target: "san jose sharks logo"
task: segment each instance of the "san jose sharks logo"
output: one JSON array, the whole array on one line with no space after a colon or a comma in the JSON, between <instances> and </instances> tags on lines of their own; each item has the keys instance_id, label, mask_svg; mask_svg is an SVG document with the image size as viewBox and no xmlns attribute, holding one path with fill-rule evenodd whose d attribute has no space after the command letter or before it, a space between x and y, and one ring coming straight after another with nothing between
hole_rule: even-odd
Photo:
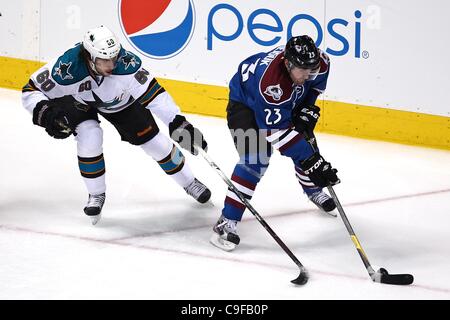
<instances>
[{"instance_id":1,"label":"san jose sharks logo","mask_svg":"<svg viewBox=\"0 0 450 320\"><path fill-rule=\"evenodd\" d=\"M85 103L91 107L99 109L99 108L110 109L114 109L115 106L123 101L122 99L123 95L123 94L117 97L110 101L102 101L101 98L92 91L92 94L94 98L94 101L89 101L83 100ZM134 100L134 99L131 95L129 101L125 104L127 105L131 104Z\"/></svg>"},{"instance_id":2,"label":"san jose sharks logo","mask_svg":"<svg viewBox=\"0 0 450 320\"><path fill-rule=\"evenodd\" d=\"M134 55L128 52L126 52L125 56L124 56L120 59L125 66L125 70L127 70L129 66L132 66L133 68L137 65L135 64L139 64L139 63L136 59Z\"/></svg>"},{"instance_id":3,"label":"san jose sharks logo","mask_svg":"<svg viewBox=\"0 0 450 320\"><path fill-rule=\"evenodd\" d=\"M264 94L265 94L272 97L275 101L279 101L283 95L283 91L281 88L280 84L276 84L278 85L272 85L268 86L264 92Z\"/></svg>"},{"instance_id":4,"label":"san jose sharks logo","mask_svg":"<svg viewBox=\"0 0 450 320\"><path fill-rule=\"evenodd\" d=\"M65 63L59 61L59 66L57 67L55 67L53 75L58 75L62 80L66 80L69 79L69 80L73 79L73 77L71 73L69 73L69 68L71 67L72 63L73 62Z\"/></svg>"}]
</instances>

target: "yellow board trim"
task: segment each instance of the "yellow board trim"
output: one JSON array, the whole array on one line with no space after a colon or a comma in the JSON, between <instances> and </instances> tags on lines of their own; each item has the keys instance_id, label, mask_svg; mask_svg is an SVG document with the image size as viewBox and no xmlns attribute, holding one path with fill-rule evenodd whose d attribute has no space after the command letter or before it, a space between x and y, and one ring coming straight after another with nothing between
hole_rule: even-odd
<instances>
[{"instance_id":1,"label":"yellow board trim","mask_svg":"<svg viewBox=\"0 0 450 320\"><path fill-rule=\"evenodd\" d=\"M158 82L169 92L174 99L181 107L184 112L187 112L218 117L226 118L226 107L228 100L228 95L229 91L227 87L193 83L173 80L158 78Z\"/></svg>"},{"instance_id":2,"label":"yellow board trim","mask_svg":"<svg viewBox=\"0 0 450 320\"><path fill-rule=\"evenodd\" d=\"M351 136L360 138L378 140L450 150L450 117L432 115L340 102L324 100L317 103L321 108L321 116L316 129L320 132ZM220 117L225 117L228 97L228 88L226 87L194 83L158 78L158 82L169 92L184 112ZM0 57L0 87L15 89L21 89L28 81L30 75L45 63L40 62L6 57Z\"/></svg>"},{"instance_id":3,"label":"yellow board trim","mask_svg":"<svg viewBox=\"0 0 450 320\"><path fill-rule=\"evenodd\" d=\"M0 56L0 87L12 89L21 89L28 81L31 74L42 66L44 63L36 61L25 60L21 59L5 57Z\"/></svg>"},{"instance_id":4,"label":"yellow board trim","mask_svg":"<svg viewBox=\"0 0 450 320\"><path fill-rule=\"evenodd\" d=\"M315 131L349 136L367 139L387 141L391 142L450 150L450 117L439 116L368 106L326 100L322 100L317 102L322 111ZM164 79L157 79L173 97L177 103L181 106L183 111L199 114L222 117L226 116L226 107L228 99L228 88L224 87L200 84Z\"/></svg>"}]
</instances>

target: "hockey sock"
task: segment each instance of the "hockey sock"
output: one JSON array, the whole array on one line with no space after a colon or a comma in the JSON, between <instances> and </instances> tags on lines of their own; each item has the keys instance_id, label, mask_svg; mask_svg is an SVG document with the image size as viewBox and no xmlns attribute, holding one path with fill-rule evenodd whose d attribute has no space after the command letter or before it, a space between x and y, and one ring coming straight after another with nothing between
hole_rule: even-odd
<instances>
[{"instance_id":1,"label":"hockey sock","mask_svg":"<svg viewBox=\"0 0 450 320\"><path fill-rule=\"evenodd\" d=\"M79 124L76 129L77 133L76 137L77 145L77 151L79 168L88 192L92 195L104 193L106 189L105 178L105 164L102 147L103 139L103 132L98 122L94 120L88 120Z\"/></svg>"},{"instance_id":2,"label":"hockey sock","mask_svg":"<svg viewBox=\"0 0 450 320\"><path fill-rule=\"evenodd\" d=\"M78 161L80 172L82 176L89 193L89 194L94 195L100 194L105 192L106 188L105 179L105 164L103 154L95 157L82 157L78 156Z\"/></svg>"},{"instance_id":3,"label":"hockey sock","mask_svg":"<svg viewBox=\"0 0 450 320\"><path fill-rule=\"evenodd\" d=\"M185 162L185 158L181 151L174 145L170 139L160 132L157 135L140 147L158 163L165 173L169 175L183 188L190 184L194 180L194 176L188 165Z\"/></svg>"},{"instance_id":4,"label":"hockey sock","mask_svg":"<svg viewBox=\"0 0 450 320\"><path fill-rule=\"evenodd\" d=\"M163 159L158 162L162 169L175 180L178 184L184 188L190 184L194 180L194 176L192 172L189 167L185 163L185 158L181 151L174 145L169 155Z\"/></svg>"},{"instance_id":5,"label":"hockey sock","mask_svg":"<svg viewBox=\"0 0 450 320\"><path fill-rule=\"evenodd\" d=\"M252 197L257 184L263 176L268 166L268 164L261 163L258 157L246 155L242 157L240 162L236 165L231 178L232 182L245 198L249 201ZM222 211L223 215L228 219L240 221L246 208L244 204L234 192L229 189L224 202L224 207Z\"/></svg>"}]
</instances>

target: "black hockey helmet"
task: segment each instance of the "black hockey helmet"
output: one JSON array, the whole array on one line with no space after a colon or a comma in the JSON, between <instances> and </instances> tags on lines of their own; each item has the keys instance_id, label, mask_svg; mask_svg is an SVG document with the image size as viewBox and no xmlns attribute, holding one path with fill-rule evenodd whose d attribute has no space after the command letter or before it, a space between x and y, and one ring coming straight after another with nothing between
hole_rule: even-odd
<instances>
[{"instance_id":1,"label":"black hockey helmet","mask_svg":"<svg viewBox=\"0 0 450 320\"><path fill-rule=\"evenodd\" d=\"M291 63L296 67L306 69L315 69L319 67L320 63L320 58L318 49L315 44L311 37L305 35L292 37L287 43L285 49L284 57Z\"/></svg>"}]
</instances>

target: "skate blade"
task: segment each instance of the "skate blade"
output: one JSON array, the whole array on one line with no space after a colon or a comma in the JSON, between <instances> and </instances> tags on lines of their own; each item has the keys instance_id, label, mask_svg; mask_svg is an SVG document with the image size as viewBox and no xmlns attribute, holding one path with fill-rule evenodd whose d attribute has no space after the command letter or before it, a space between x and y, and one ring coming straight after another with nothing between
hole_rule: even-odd
<instances>
[{"instance_id":1,"label":"skate blade","mask_svg":"<svg viewBox=\"0 0 450 320\"><path fill-rule=\"evenodd\" d=\"M92 225L96 225L100 220L101 218L101 214L99 214L95 216L89 216L91 220Z\"/></svg>"},{"instance_id":2,"label":"skate blade","mask_svg":"<svg viewBox=\"0 0 450 320\"><path fill-rule=\"evenodd\" d=\"M335 210L328 212L323 211L324 213L332 217L336 218L337 217L337 213L336 215Z\"/></svg>"},{"instance_id":3,"label":"skate blade","mask_svg":"<svg viewBox=\"0 0 450 320\"><path fill-rule=\"evenodd\" d=\"M320 211L320 212L335 218L337 217L337 216L336 212L335 214L336 208L331 211L328 211L328 212L322 209L320 206L316 205L316 206Z\"/></svg>"},{"instance_id":4,"label":"skate blade","mask_svg":"<svg viewBox=\"0 0 450 320\"><path fill-rule=\"evenodd\" d=\"M211 236L210 241L210 243L215 246L227 252L232 251L236 248L236 244L233 243L222 238L216 233L215 233Z\"/></svg>"}]
</instances>

